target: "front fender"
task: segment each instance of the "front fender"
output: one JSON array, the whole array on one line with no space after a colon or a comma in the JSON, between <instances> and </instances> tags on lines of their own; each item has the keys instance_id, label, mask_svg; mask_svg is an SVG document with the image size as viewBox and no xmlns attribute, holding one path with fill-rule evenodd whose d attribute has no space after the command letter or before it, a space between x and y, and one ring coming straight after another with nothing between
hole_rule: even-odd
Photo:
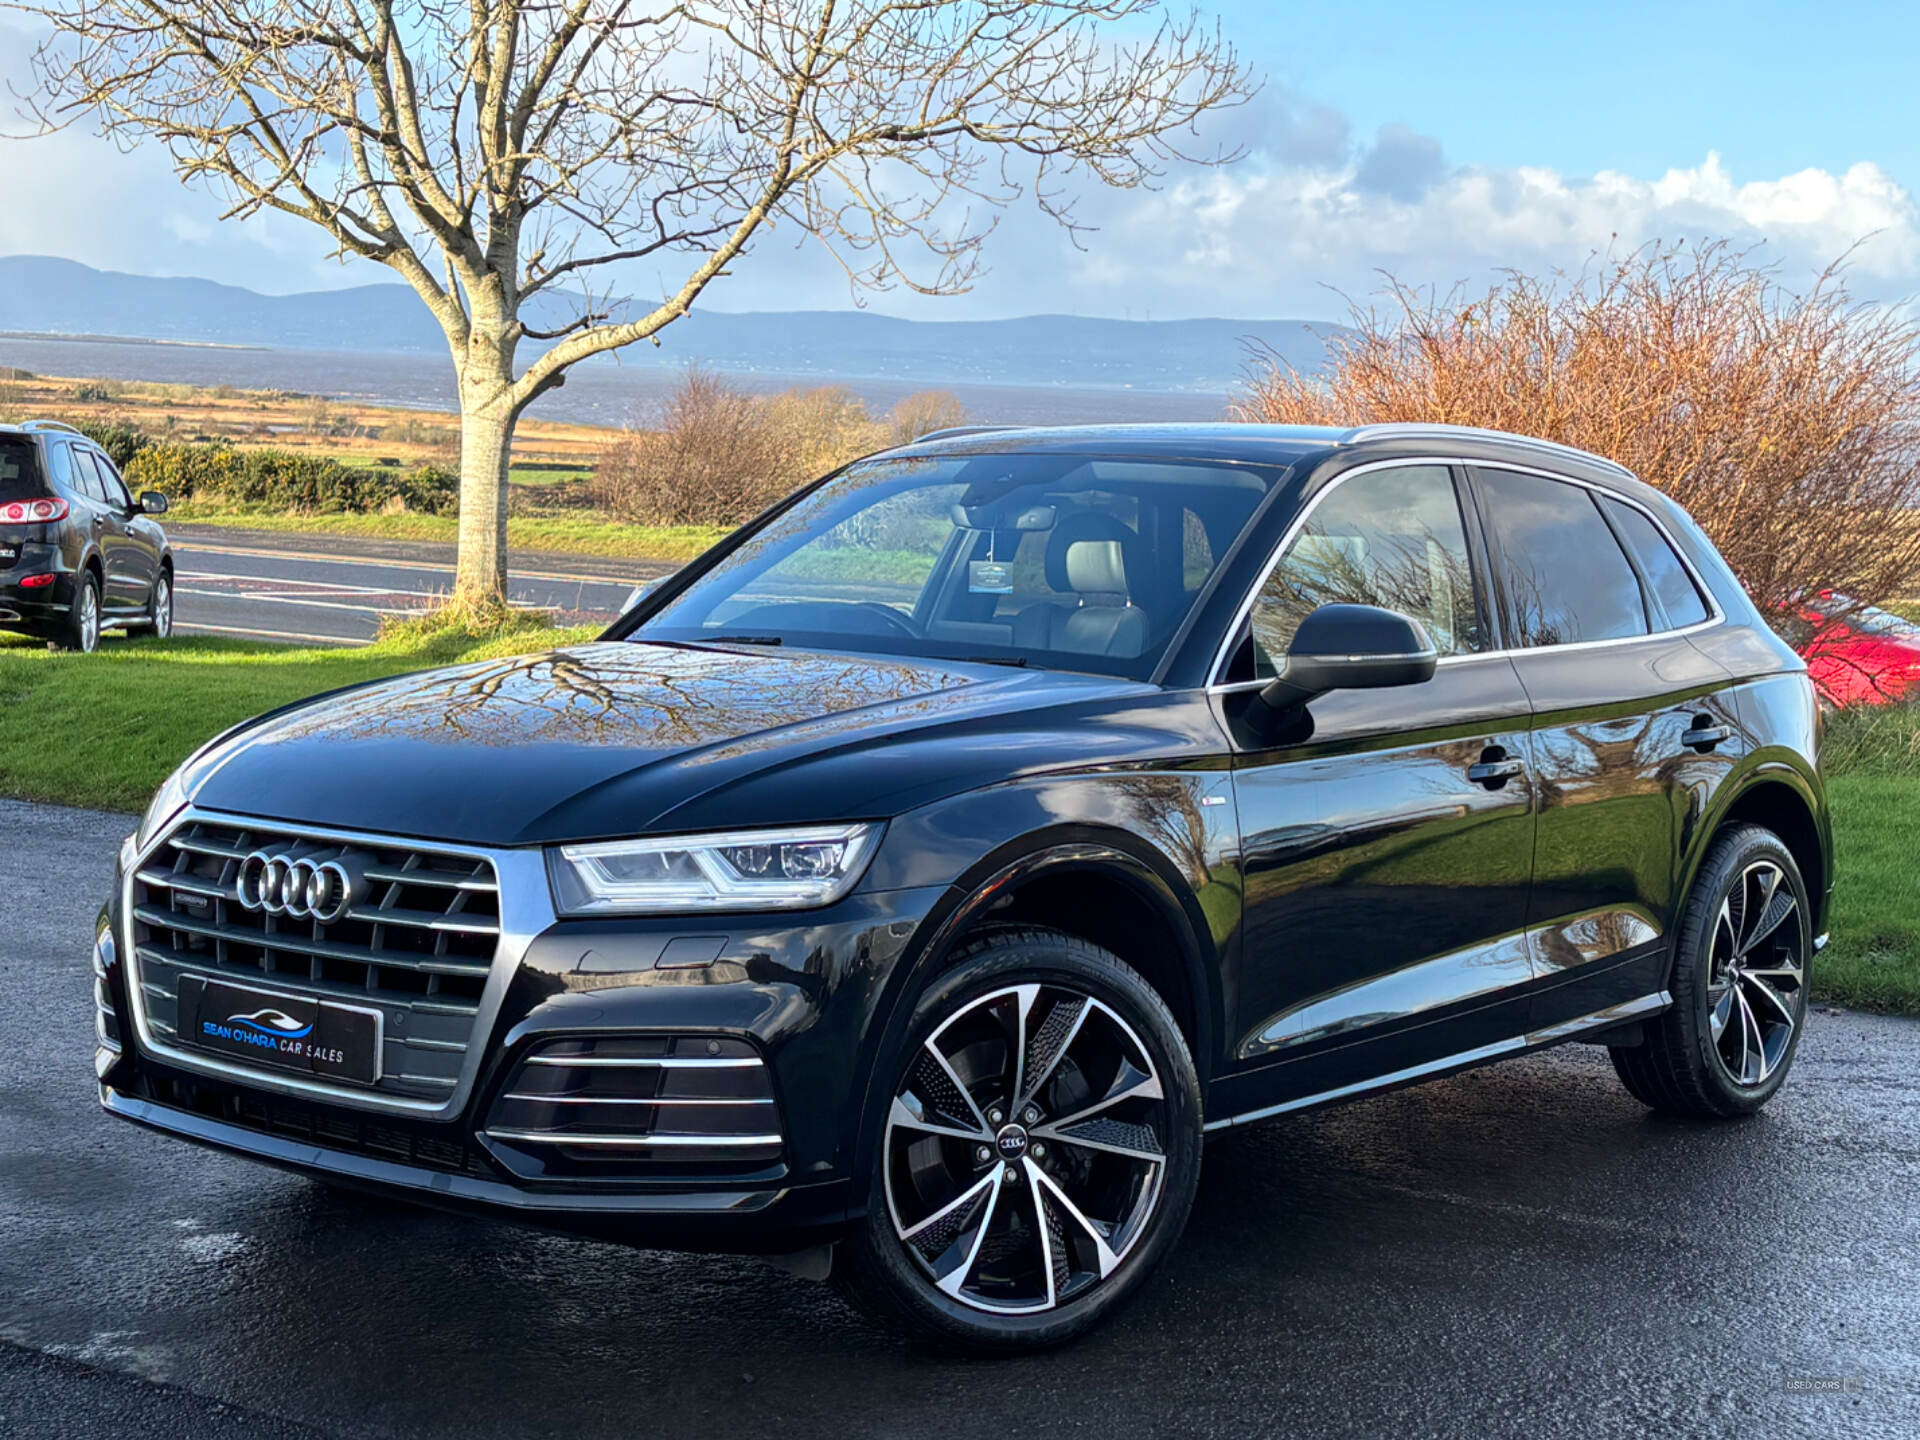
<instances>
[{"instance_id":1,"label":"front fender","mask_svg":"<svg viewBox=\"0 0 1920 1440\"><path fill-rule=\"evenodd\" d=\"M900 1065L915 1004L931 977L947 967L956 948L1000 900L1037 879L1092 871L1123 885L1150 906L1174 937L1194 1004L1194 1056L1204 1081L1213 1068L1216 1037L1224 1032L1225 985L1240 919L1238 840L1229 773L1223 766L1198 768L1054 775L977 791L900 817L892 823L867 883L885 889L945 883L946 894L924 923L911 955L892 971L873 1017L872 1059L852 1138L856 1177L867 1175L879 1114L891 1097L889 1079Z\"/></svg>"}]
</instances>

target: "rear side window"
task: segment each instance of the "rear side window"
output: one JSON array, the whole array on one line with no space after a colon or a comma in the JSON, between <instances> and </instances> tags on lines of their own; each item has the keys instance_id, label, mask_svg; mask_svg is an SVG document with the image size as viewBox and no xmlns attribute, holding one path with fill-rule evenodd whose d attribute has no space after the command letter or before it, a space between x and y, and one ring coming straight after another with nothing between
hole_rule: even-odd
<instances>
[{"instance_id":1,"label":"rear side window","mask_svg":"<svg viewBox=\"0 0 1920 1440\"><path fill-rule=\"evenodd\" d=\"M1645 513L1610 496L1600 500L1665 614L1666 626L1677 629L1705 621L1711 613L1685 566L1657 525Z\"/></svg>"},{"instance_id":2,"label":"rear side window","mask_svg":"<svg viewBox=\"0 0 1920 1440\"><path fill-rule=\"evenodd\" d=\"M36 448L32 439L22 436L0 436L0 504L26 499L43 498L48 493L40 470Z\"/></svg>"},{"instance_id":3,"label":"rear side window","mask_svg":"<svg viewBox=\"0 0 1920 1440\"><path fill-rule=\"evenodd\" d=\"M73 482L83 495L96 503L107 504L107 491L97 471L94 458L89 452L75 448L71 452Z\"/></svg>"},{"instance_id":4,"label":"rear side window","mask_svg":"<svg viewBox=\"0 0 1920 1440\"><path fill-rule=\"evenodd\" d=\"M1640 581L1590 492L1583 487L1521 472L1488 469L1476 471L1496 565L1520 647L1537 647L1639 636L1650 632Z\"/></svg>"}]
</instances>

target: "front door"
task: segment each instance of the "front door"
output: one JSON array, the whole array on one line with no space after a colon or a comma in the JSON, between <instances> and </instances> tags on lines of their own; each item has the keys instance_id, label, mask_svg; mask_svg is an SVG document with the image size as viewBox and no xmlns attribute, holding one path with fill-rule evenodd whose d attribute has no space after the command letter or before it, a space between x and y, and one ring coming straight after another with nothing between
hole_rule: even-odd
<instances>
[{"instance_id":1,"label":"front door","mask_svg":"<svg viewBox=\"0 0 1920 1440\"><path fill-rule=\"evenodd\" d=\"M1685 632L1711 619L1708 601L1652 515L1614 495L1530 472L1479 466L1473 476L1520 679L1534 711L1533 754L1541 795L1529 923L1542 982L1532 1019L1543 1029L1655 994L1663 986L1680 885L1679 858L1710 797L1745 746L1726 692L1728 673L1689 641Z\"/></svg>"},{"instance_id":2,"label":"front door","mask_svg":"<svg viewBox=\"0 0 1920 1440\"><path fill-rule=\"evenodd\" d=\"M1248 679L1220 697L1223 719L1236 742L1235 783L1243 851L1242 983L1230 1009L1241 1075L1222 1082L1223 1115L1325 1092L1509 1039L1525 1029L1531 968L1526 933L1536 803L1526 693L1509 658L1494 653L1476 540L1470 545L1455 476L1444 465L1390 464L1353 471L1322 491L1255 601L1239 663ZM1395 689L1328 693L1310 704L1311 733L1281 742L1262 737L1256 684L1275 673L1299 620L1323 603L1378 604L1420 619L1443 657L1431 681Z\"/></svg>"}]
</instances>

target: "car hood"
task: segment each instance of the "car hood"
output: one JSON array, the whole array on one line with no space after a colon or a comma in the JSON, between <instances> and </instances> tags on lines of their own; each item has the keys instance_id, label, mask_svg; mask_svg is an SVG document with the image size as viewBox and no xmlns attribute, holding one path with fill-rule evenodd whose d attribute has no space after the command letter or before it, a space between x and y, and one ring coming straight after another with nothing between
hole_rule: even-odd
<instances>
[{"instance_id":1,"label":"car hood","mask_svg":"<svg viewBox=\"0 0 1920 1440\"><path fill-rule=\"evenodd\" d=\"M679 830L883 817L974 784L1068 761L1072 711L1152 687L1099 677L976 664L804 651L626 643L602 643L409 675L318 698L244 726L195 759L184 778L191 802L202 808L308 825L483 844L517 845ZM955 728L973 736L930 762L919 745L913 764L846 764L846 753ZM978 735L1038 709L1057 713L1063 745L1024 745L1014 755ZM803 771L832 756L831 781L809 784Z\"/></svg>"}]
</instances>

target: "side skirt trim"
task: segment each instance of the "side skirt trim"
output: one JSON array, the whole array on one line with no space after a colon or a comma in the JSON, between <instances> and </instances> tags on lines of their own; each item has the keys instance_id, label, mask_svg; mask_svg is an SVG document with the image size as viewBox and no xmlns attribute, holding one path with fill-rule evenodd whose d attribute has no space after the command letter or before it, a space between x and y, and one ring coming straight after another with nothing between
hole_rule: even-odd
<instances>
[{"instance_id":1,"label":"side skirt trim","mask_svg":"<svg viewBox=\"0 0 1920 1440\"><path fill-rule=\"evenodd\" d=\"M1304 1096L1206 1124L1203 1130L1213 1132L1402 1085L1503 1057L1557 1043L1589 1030L1602 1029L1669 1008L1673 1000L1665 989L1569 1021L1327 1091Z\"/></svg>"}]
</instances>

